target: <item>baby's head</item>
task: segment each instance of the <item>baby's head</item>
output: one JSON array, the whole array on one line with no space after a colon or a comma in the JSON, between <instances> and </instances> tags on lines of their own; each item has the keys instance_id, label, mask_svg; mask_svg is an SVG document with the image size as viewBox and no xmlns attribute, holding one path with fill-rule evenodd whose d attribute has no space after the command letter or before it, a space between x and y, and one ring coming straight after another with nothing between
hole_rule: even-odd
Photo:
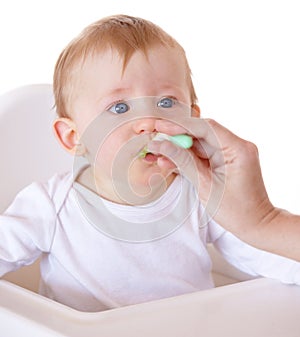
<instances>
[{"instance_id":1,"label":"baby's head","mask_svg":"<svg viewBox=\"0 0 300 337\"><path fill-rule=\"evenodd\" d=\"M123 70L125 72L127 64L132 56L137 50L147 55L148 51L153 48L162 46L168 48L172 48L182 60L185 64L190 95L191 104L196 104L196 96L191 77L191 72L186 58L184 49L178 42L158 26L149 21L140 18L123 15L117 15L104 18L90 25L84 29L80 35L70 42L60 55L55 68L53 84L57 114L61 117L72 117L72 105L81 68L89 58L109 50L119 55L123 62Z\"/></svg>"},{"instance_id":2,"label":"baby's head","mask_svg":"<svg viewBox=\"0 0 300 337\"><path fill-rule=\"evenodd\" d=\"M111 182L114 178L111 173L117 155L121 150L123 145L140 135L150 136L156 132L156 124L159 116L143 115L129 119L125 122L126 116L125 112L134 110L132 99L141 98L138 111L151 111L151 107L159 107L159 113L163 115L171 111L173 106L180 106L179 102L189 107L196 107L190 111L196 116L199 112L196 105L196 96L191 77L191 72L183 48L169 35L160 28L147 20L123 15L105 18L89 26L64 49L57 62L54 75L54 90L57 113L59 117L54 124L55 132L62 146L70 152L79 153L77 143L82 141L82 137L90 123L100 116L106 116L112 128L104 130L103 123L98 125L96 129L96 139L102 133L107 133L105 143L101 144L101 151L97 149L91 150L95 142L93 137L90 144L82 142L88 153L95 153L92 165L97 166L95 175L102 192L109 200L116 200ZM134 179L134 183L139 187L147 185L151 176L158 174L164 176L169 175L160 169L156 162L158 158L152 157L134 160L134 152L132 157L127 159L135 162L130 166L131 174ZM140 150L145 143L138 145ZM95 155L99 157L96 164Z\"/></svg>"}]
</instances>

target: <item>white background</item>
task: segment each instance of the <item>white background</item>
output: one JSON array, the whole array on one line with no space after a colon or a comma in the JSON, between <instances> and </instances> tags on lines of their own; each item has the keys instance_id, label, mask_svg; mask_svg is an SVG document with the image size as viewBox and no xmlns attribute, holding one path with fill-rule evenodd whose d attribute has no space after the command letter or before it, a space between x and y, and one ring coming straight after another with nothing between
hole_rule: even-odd
<instances>
[{"instance_id":1,"label":"white background","mask_svg":"<svg viewBox=\"0 0 300 337\"><path fill-rule=\"evenodd\" d=\"M33 0L2 0L0 8L0 40L1 44L0 69L0 94L19 86L34 83L51 83L54 64L63 47L88 24L104 16L121 13L140 16L155 22L179 41L187 52L203 116L214 118L242 137L250 140L258 145L265 182L272 201L278 206L300 214L300 200L299 196L300 182L300 162L299 157L300 135L298 123L300 111L300 8L298 0L261 0L241 1L203 0L185 1L99 0L95 1L89 0L80 1L54 0L49 1Z\"/></svg>"}]
</instances>

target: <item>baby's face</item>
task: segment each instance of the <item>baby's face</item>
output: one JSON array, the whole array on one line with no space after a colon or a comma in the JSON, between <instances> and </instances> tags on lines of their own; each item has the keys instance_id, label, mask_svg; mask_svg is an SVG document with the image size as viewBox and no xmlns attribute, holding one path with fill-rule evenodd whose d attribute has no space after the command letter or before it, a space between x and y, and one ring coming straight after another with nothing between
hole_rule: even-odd
<instances>
[{"instance_id":1,"label":"baby's face","mask_svg":"<svg viewBox=\"0 0 300 337\"><path fill-rule=\"evenodd\" d=\"M100 194L112 201L126 203L115 190L116 186L122 186L118 179L124 179L124 175L115 174L119 170L126 170L126 176L131 187L136 195L140 195L141 199L151 191L155 190L155 179L152 179L152 187L148 182L155 176L165 177L168 186L175 176L172 172L173 164L165 165L168 169L162 170L157 164L157 160L167 160L169 159L155 156L138 157L138 153L157 131L156 123L160 116L156 113L151 115L153 103L153 112L159 106L160 113L169 112L172 106L181 102L187 106L191 106L190 97L190 91L187 79L187 71L183 57L176 49L170 49L163 47L156 47L148 51L148 58L140 51L135 52L130 59L125 69L123 69L123 59L118 56L117 52L109 50L89 58L85 64L75 85L72 103L72 117L76 125L79 136L85 142L85 134L92 123L98 123L99 127L95 127L104 142L94 147L97 141L94 127L93 141L89 140L85 144L91 154L97 188ZM125 149L124 145L134 139L137 140L133 144L123 163L117 158ZM101 134L105 131L104 124L114 125L106 135ZM161 182L158 178L157 184L161 186ZM136 110L133 105L139 106ZM140 115L139 111L144 111Z\"/></svg>"}]
</instances>

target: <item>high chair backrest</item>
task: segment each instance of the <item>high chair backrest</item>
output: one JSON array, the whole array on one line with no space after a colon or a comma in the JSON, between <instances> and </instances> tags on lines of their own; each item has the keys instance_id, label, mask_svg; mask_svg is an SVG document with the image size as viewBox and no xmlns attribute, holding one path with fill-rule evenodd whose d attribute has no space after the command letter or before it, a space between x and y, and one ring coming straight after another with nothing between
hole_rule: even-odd
<instances>
[{"instance_id":1,"label":"high chair backrest","mask_svg":"<svg viewBox=\"0 0 300 337\"><path fill-rule=\"evenodd\" d=\"M57 172L63 172L72 169L73 158L65 151L61 148L56 140L52 131L52 122L56 116L52 89L52 85L48 84L36 84L18 88L0 96L0 151L1 155L0 170L0 214L4 211L13 200L16 194L27 185L34 181L45 181ZM39 261L30 266L24 267L17 271L5 275L5 279L31 290L37 291L40 277L39 270Z\"/></svg>"},{"instance_id":2,"label":"high chair backrest","mask_svg":"<svg viewBox=\"0 0 300 337\"><path fill-rule=\"evenodd\" d=\"M30 85L18 88L0 96L0 151L1 155L0 174L0 212L6 209L18 191L33 181L43 181L48 179L52 175L57 172L62 172L72 168L72 157L65 151L61 148L56 140L52 131L52 122L56 115L52 90L52 85L48 84L38 84L36 85Z\"/></svg>"}]
</instances>

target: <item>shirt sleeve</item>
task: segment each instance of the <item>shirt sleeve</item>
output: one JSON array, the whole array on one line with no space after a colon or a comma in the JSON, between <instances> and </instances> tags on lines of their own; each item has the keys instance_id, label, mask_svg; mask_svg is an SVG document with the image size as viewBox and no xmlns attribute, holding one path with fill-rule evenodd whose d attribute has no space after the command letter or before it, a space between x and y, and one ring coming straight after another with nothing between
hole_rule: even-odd
<instances>
[{"instance_id":1,"label":"shirt sleeve","mask_svg":"<svg viewBox=\"0 0 300 337\"><path fill-rule=\"evenodd\" d=\"M215 223L211 225L213 228L211 231L212 242L216 248L228 262L238 269L248 274L256 277L258 276L276 279L284 283L300 285L300 263L296 261L252 247L239 239L229 232L225 231L223 228ZM215 234L219 232L219 236Z\"/></svg>"},{"instance_id":2,"label":"shirt sleeve","mask_svg":"<svg viewBox=\"0 0 300 337\"><path fill-rule=\"evenodd\" d=\"M55 225L56 213L51 199L47 191L47 185L33 183L19 193L13 202L5 212L0 217L0 277L9 272L15 270L24 265L28 265L34 262L42 252L49 252L55 232Z\"/></svg>"}]
</instances>

